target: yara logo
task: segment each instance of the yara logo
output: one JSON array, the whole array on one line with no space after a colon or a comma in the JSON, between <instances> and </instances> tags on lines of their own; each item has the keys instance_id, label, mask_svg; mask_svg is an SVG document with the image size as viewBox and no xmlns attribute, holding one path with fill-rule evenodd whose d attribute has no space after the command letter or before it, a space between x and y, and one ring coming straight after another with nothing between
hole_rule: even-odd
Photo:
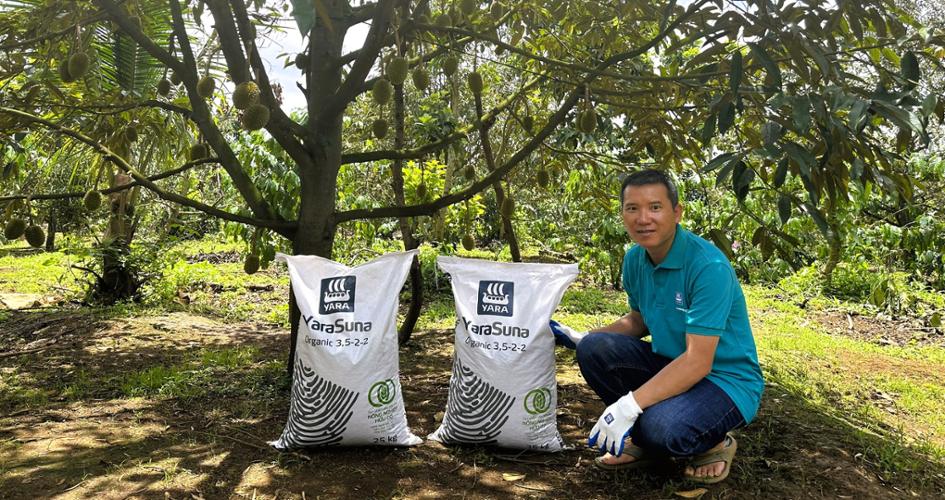
<instances>
[{"instance_id":1,"label":"yara logo","mask_svg":"<svg viewBox=\"0 0 945 500\"><path fill-rule=\"evenodd\" d=\"M327 278L321 280L321 291L319 305L319 314L329 314L339 312L354 312L354 303L356 283L356 276L342 276L344 277Z\"/></svg>"},{"instance_id":2,"label":"yara logo","mask_svg":"<svg viewBox=\"0 0 945 500\"><path fill-rule=\"evenodd\" d=\"M490 281L484 280L479 283L478 305L477 312L481 315L508 316L512 316L513 312L514 292L514 283L505 281Z\"/></svg>"}]
</instances>

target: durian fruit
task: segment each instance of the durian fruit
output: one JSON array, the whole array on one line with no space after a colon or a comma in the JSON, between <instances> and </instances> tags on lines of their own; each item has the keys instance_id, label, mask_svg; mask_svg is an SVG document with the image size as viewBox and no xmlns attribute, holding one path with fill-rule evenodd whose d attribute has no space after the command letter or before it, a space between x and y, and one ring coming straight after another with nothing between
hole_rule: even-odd
<instances>
[{"instance_id":1,"label":"durian fruit","mask_svg":"<svg viewBox=\"0 0 945 500\"><path fill-rule=\"evenodd\" d=\"M424 13L416 17L416 22L419 24L423 25L427 25L431 24L431 21L430 16Z\"/></svg>"},{"instance_id":2,"label":"durian fruit","mask_svg":"<svg viewBox=\"0 0 945 500\"><path fill-rule=\"evenodd\" d=\"M393 94L393 85L385 78L380 78L375 83L372 89L372 95L376 103L383 106L389 102Z\"/></svg>"},{"instance_id":3,"label":"durian fruit","mask_svg":"<svg viewBox=\"0 0 945 500\"><path fill-rule=\"evenodd\" d=\"M577 123L578 130L586 134L590 134L596 129L597 123L597 114L593 107L590 107L579 113Z\"/></svg>"},{"instance_id":4,"label":"durian fruit","mask_svg":"<svg viewBox=\"0 0 945 500\"><path fill-rule=\"evenodd\" d=\"M260 259L258 255L250 254L245 257L243 268L246 274L254 274L259 270L260 266Z\"/></svg>"},{"instance_id":5,"label":"durian fruit","mask_svg":"<svg viewBox=\"0 0 945 500\"><path fill-rule=\"evenodd\" d=\"M194 161L206 158L208 155L208 149L206 144L202 143L197 143L192 145L189 151L188 155L191 161Z\"/></svg>"},{"instance_id":6,"label":"durian fruit","mask_svg":"<svg viewBox=\"0 0 945 500\"><path fill-rule=\"evenodd\" d=\"M483 88L483 81L482 77L480 73L474 71L468 74L467 78L467 82L469 86L471 91L476 95L481 95Z\"/></svg>"},{"instance_id":7,"label":"durian fruit","mask_svg":"<svg viewBox=\"0 0 945 500\"><path fill-rule=\"evenodd\" d=\"M506 218L511 218L515 208L514 202L510 196L506 196L501 205L500 210L502 215Z\"/></svg>"},{"instance_id":8,"label":"durian fruit","mask_svg":"<svg viewBox=\"0 0 945 500\"><path fill-rule=\"evenodd\" d=\"M451 76L457 71L458 67L458 60L455 56L451 55L443 59L442 65L443 73L447 76Z\"/></svg>"},{"instance_id":9,"label":"durian fruit","mask_svg":"<svg viewBox=\"0 0 945 500\"><path fill-rule=\"evenodd\" d=\"M412 80L414 85L417 89L421 91L425 91L429 87L430 81L429 73L422 67L417 67L412 73Z\"/></svg>"},{"instance_id":10,"label":"durian fruit","mask_svg":"<svg viewBox=\"0 0 945 500\"><path fill-rule=\"evenodd\" d=\"M75 79L71 75L69 71L68 64L68 59L63 59L60 63L59 68L59 72L62 82L67 83L72 83Z\"/></svg>"},{"instance_id":11,"label":"durian fruit","mask_svg":"<svg viewBox=\"0 0 945 500\"><path fill-rule=\"evenodd\" d=\"M211 77L209 75L205 75L198 80L197 87L197 93L200 97L205 99L211 97L215 89L215 80Z\"/></svg>"},{"instance_id":12,"label":"durian fruit","mask_svg":"<svg viewBox=\"0 0 945 500\"><path fill-rule=\"evenodd\" d=\"M257 84L251 80L237 85L232 95L232 100L233 106L237 109L244 110L254 104L258 103L260 94L260 90Z\"/></svg>"},{"instance_id":13,"label":"durian fruit","mask_svg":"<svg viewBox=\"0 0 945 500\"><path fill-rule=\"evenodd\" d=\"M548 172L542 168L537 172L536 179L537 182L540 187L545 188L549 185L550 179Z\"/></svg>"},{"instance_id":14,"label":"durian fruit","mask_svg":"<svg viewBox=\"0 0 945 500\"><path fill-rule=\"evenodd\" d=\"M478 0L460 0L459 5L459 9L462 14L467 17L471 15L477 11L479 6Z\"/></svg>"},{"instance_id":15,"label":"durian fruit","mask_svg":"<svg viewBox=\"0 0 945 500\"><path fill-rule=\"evenodd\" d=\"M87 54L83 52L76 52L68 59L68 71L71 77L75 80L77 80L83 77L87 71L89 66L89 58Z\"/></svg>"},{"instance_id":16,"label":"durian fruit","mask_svg":"<svg viewBox=\"0 0 945 500\"><path fill-rule=\"evenodd\" d=\"M383 118L379 118L373 121L372 130L374 135L377 139L381 139L385 138L388 132L389 125L387 120Z\"/></svg>"},{"instance_id":17,"label":"durian fruit","mask_svg":"<svg viewBox=\"0 0 945 500\"><path fill-rule=\"evenodd\" d=\"M128 142L136 142L138 139L138 133L135 125L128 125L124 131L124 136Z\"/></svg>"},{"instance_id":18,"label":"durian fruit","mask_svg":"<svg viewBox=\"0 0 945 500\"><path fill-rule=\"evenodd\" d=\"M528 132L531 132L534 126L534 118L530 115L526 115L522 120L522 124L524 129Z\"/></svg>"},{"instance_id":19,"label":"durian fruit","mask_svg":"<svg viewBox=\"0 0 945 500\"><path fill-rule=\"evenodd\" d=\"M42 246L45 242L45 234L43 230L40 226L36 225L31 225L25 229L24 234L26 240L30 246L37 248Z\"/></svg>"},{"instance_id":20,"label":"durian fruit","mask_svg":"<svg viewBox=\"0 0 945 500\"><path fill-rule=\"evenodd\" d=\"M6 224L4 230L4 237L8 240L14 240L23 235L27 227L27 224L25 220L20 218L12 218Z\"/></svg>"},{"instance_id":21,"label":"durian fruit","mask_svg":"<svg viewBox=\"0 0 945 500\"><path fill-rule=\"evenodd\" d=\"M307 54L303 53L298 53L295 59L295 65L300 69L304 71L308 68L309 64L309 58Z\"/></svg>"},{"instance_id":22,"label":"durian fruit","mask_svg":"<svg viewBox=\"0 0 945 500\"><path fill-rule=\"evenodd\" d=\"M471 233L466 233L462 239L462 245L465 250L470 251L475 248L475 241Z\"/></svg>"},{"instance_id":23,"label":"durian fruit","mask_svg":"<svg viewBox=\"0 0 945 500\"><path fill-rule=\"evenodd\" d=\"M464 172L464 176L466 180L471 181L475 180L476 176L474 167L472 165L468 165L465 169Z\"/></svg>"},{"instance_id":24,"label":"durian fruit","mask_svg":"<svg viewBox=\"0 0 945 500\"><path fill-rule=\"evenodd\" d=\"M386 75L392 84L397 85L403 84L407 77L408 73L408 61L403 57L398 56L391 59L386 66Z\"/></svg>"},{"instance_id":25,"label":"durian fruit","mask_svg":"<svg viewBox=\"0 0 945 500\"><path fill-rule=\"evenodd\" d=\"M418 184L416 192L418 199L422 200L426 197L427 191L427 187L425 183L421 182L422 183Z\"/></svg>"},{"instance_id":26,"label":"durian fruit","mask_svg":"<svg viewBox=\"0 0 945 500\"><path fill-rule=\"evenodd\" d=\"M101 193L95 190L90 190L86 192L83 198L83 204L86 210L90 211L90 212L98 210L102 204L102 197Z\"/></svg>"},{"instance_id":27,"label":"durian fruit","mask_svg":"<svg viewBox=\"0 0 945 500\"><path fill-rule=\"evenodd\" d=\"M252 105L244 111L241 120L242 126L248 130L258 130L264 128L269 121L270 113L269 108L262 104L257 103L257 104Z\"/></svg>"},{"instance_id":28,"label":"durian fruit","mask_svg":"<svg viewBox=\"0 0 945 500\"><path fill-rule=\"evenodd\" d=\"M172 70L170 77L170 81L173 86L175 86L179 85L182 81L182 79L175 69L173 72Z\"/></svg>"},{"instance_id":29,"label":"durian fruit","mask_svg":"<svg viewBox=\"0 0 945 500\"><path fill-rule=\"evenodd\" d=\"M157 86L157 90L158 94L165 97L169 95L172 85L168 79L164 78L158 82Z\"/></svg>"},{"instance_id":30,"label":"durian fruit","mask_svg":"<svg viewBox=\"0 0 945 500\"><path fill-rule=\"evenodd\" d=\"M443 12L436 17L434 21L437 27L446 28L453 26L453 21L451 17L448 12Z\"/></svg>"}]
</instances>

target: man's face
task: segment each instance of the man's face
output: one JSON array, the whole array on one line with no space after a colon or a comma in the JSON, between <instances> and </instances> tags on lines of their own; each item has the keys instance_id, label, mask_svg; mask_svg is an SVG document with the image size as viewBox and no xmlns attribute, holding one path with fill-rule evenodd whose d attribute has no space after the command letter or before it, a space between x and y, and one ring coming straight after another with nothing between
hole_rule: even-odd
<instances>
[{"instance_id":1,"label":"man's face","mask_svg":"<svg viewBox=\"0 0 945 500\"><path fill-rule=\"evenodd\" d=\"M632 240L647 250L652 261L658 264L664 259L672 244L675 233L676 224L681 220L682 206L678 203L676 207L672 206L666 186L657 183L638 186L627 186L624 192L624 198L622 210L622 218L625 229Z\"/></svg>"}]
</instances>

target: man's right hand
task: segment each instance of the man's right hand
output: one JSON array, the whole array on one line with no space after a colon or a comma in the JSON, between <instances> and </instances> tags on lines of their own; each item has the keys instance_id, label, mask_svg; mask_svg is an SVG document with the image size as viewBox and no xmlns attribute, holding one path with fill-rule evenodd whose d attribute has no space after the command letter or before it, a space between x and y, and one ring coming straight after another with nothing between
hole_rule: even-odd
<instances>
[{"instance_id":1,"label":"man's right hand","mask_svg":"<svg viewBox=\"0 0 945 500\"><path fill-rule=\"evenodd\" d=\"M555 338L555 343L571 349L576 349L578 343L589 333L586 331L579 332L550 319L549 324L550 328Z\"/></svg>"}]
</instances>

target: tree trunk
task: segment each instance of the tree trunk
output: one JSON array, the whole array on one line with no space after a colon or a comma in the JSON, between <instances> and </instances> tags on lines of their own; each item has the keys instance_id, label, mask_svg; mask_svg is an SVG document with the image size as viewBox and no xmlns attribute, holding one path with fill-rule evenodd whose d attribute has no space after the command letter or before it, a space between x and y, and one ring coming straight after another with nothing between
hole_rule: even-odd
<instances>
[{"instance_id":1,"label":"tree trunk","mask_svg":"<svg viewBox=\"0 0 945 500\"><path fill-rule=\"evenodd\" d=\"M134 211L130 189L110 194L108 199L110 211L108 224L101 248L102 254L102 273L96 281L92 296L95 302L110 304L136 298L141 284L136 270L129 261L130 245L133 235L132 219ZM112 179L112 187L132 183L132 178L127 174L119 173Z\"/></svg>"},{"instance_id":2,"label":"tree trunk","mask_svg":"<svg viewBox=\"0 0 945 500\"><path fill-rule=\"evenodd\" d=\"M841 260L842 254L842 249L843 237L838 224L832 222L829 224L828 239L829 251L828 258L822 273L822 278L824 282L824 289L829 289L832 285L832 275L834 270Z\"/></svg>"},{"instance_id":3,"label":"tree trunk","mask_svg":"<svg viewBox=\"0 0 945 500\"><path fill-rule=\"evenodd\" d=\"M45 249L47 252L51 252L55 251L55 236L58 229L58 222L55 207L49 213L47 224L47 229L45 245Z\"/></svg>"},{"instance_id":4,"label":"tree trunk","mask_svg":"<svg viewBox=\"0 0 945 500\"><path fill-rule=\"evenodd\" d=\"M402 345L408 342L419 317L423 299L423 291L422 274L418 257L416 257L411 264L409 276L411 293L410 304L404 320L398 331L398 341ZM394 102L394 118L395 128L394 149L401 150L405 144L405 107L403 85L396 85L395 89ZM393 162L392 169L392 185L396 205L405 206L403 171L403 159L398 159ZM417 248L419 244L413 234L413 227L409 218L402 217L398 220L406 251Z\"/></svg>"}]
</instances>

